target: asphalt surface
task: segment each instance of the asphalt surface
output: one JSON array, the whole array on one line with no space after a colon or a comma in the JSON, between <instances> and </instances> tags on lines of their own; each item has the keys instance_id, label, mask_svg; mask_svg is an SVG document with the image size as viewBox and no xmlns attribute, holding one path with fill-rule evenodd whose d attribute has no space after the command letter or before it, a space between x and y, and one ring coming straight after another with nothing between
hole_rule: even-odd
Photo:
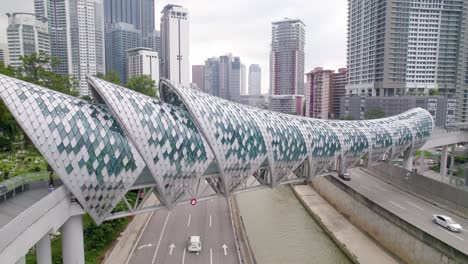
<instances>
[{"instance_id":1,"label":"asphalt surface","mask_svg":"<svg viewBox=\"0 0 468 264\"><path fill-rule=\"evenodd\" d=\"M170 211L163 209L156 211L149 220L130 258L129 263L139 264L144 263L152 264L161 263L195 264L200 263L206 264L223 263L229 264L234 263L239 263L239 257L237 251L229 210L228 201L224 198L216 198L210 200L199 202L194 206L190 205L181 205L176 207ZM201 236L202 250L201 254L191 253L187 252L188 237L194 235ZM226 245L226 255L222 245Z\"/></svg>"},{"instance_id":2,"label":"asphalt surface","mask_svg":"<svg viewBox=\"0 0 468 264\"><path fill-rule=\"evenodd\" d=\"M358 168L349 170L351 181L341 181L358 192L384 208L417 227L429 234L445 242L451 246L467 254L468 254L468 220L459 217L434 205L422 200L391 185L373 176L369 173ZM443 214L449 216L463 227L462 233L454 233L432 222L432 214ZM335 175L333 176L341 180Z\"/></svg>"}]
</instances>

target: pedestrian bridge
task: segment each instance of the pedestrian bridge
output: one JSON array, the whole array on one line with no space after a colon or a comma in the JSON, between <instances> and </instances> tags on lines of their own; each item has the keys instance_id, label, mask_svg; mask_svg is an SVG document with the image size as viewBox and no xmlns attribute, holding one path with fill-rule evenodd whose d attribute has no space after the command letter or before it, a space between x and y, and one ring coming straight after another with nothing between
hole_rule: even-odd
<instances>
[{"instance_id":1,"label":"pedestrian bridge","mask_svg":"<svg viewBox=\"0 0 468 264\"><path fill-rule=\"evenodd\" d=\"M65 186L40 200L52 199L58 207L63 205L63 217L58 223L69 237L76 237L79 245L81 220L75 216L86 211L98 225L104 221L166 207L171 208L177 204L192 202L218 196L228 196L232 193L306 180L330 170L343 171L362 163L369 165L401 155L411 156L430 138L433 126L432 116L425 110L417 108L393 117L366 121L341 121L313 119L262 110L225 100L163 80L159 84L161 101L91 76L88 81L95 102L91 103L0 74L0 97L24 131L60 177ZM0 238L22 228L21 234L25 234L38 222L47 222L57 207L42 209L35 204L27 209L29 225L17 225L26 215L19 216L0 230ZM16 250L14 236L5 243L0 245L0 259L9 252L9 260L17 259L26 252ZM64 262L80 261L83 253L71 241L65 245ZM154 193L162 203L157 207L142 207L149 193ZM22 247L32 246L42 234L44 240L55 227L48 226ZM125 198L125 193L138 189L138 199L132 205ZM115 212L114 208L121 200L127 205L128 211Z\"/></svg>"}]
</instances>

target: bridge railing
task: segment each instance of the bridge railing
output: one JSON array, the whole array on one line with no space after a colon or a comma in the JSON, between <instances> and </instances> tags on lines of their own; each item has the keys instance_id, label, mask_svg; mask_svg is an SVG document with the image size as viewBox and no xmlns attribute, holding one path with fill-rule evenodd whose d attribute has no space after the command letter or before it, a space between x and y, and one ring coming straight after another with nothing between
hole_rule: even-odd
<instances>
[{"instance_id":1,"label":"bridge railing","mask_svg":"<svg viewBox=\"0 0 468 264\"><path fill-rule=\"evenodd\" d=\"M15 176L11 178L0 183L0 202L10 198L14 196L18 193L24 192L29 189L30 184L38 182L46 182L49 178L49 172L38 172L34 173L31 173ZM54 179L57 183L57 186L61 184L61 182L54 174Z\"/></svg>"}]
</instances>

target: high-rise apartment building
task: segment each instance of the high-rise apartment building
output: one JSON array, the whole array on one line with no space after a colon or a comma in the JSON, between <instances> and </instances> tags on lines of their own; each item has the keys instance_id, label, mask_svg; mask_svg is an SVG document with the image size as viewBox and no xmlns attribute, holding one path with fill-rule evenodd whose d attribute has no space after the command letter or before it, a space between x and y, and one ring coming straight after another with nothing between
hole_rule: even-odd
<instances>
[{"instance_id":1,"label":"high-rise apartment building","mask_svg":"<svg viewBox=\"0 0 468 264\"><path fill-rule=\"evenodd\" d=\"M127 51L126 60L127 67L126 65L128 79L135 76L147 75L154 81L156 86L159 84L159 62L158 53L152 49L140 47L128 50Z\"/></svg>"},{"instance_id":2,"label":"high-rise apartment building","mask_svg":"<svg viewBox=\"0 0 468 264\"><path fill-rule=\"evenodd\" d=\"M204 89L204 65L192 65L192 83L196 85L198 89L203 91Z\"/></svg>"},{"instance_id":3,"label":"high-rise apartment building","mask_svg":"<svg viewBox=\"0 0 468 264\"><path fill-rule=\"evenodd\" d=\"M53 69L55 73L62 75L67 75L72 74L71 57L71 50L69 47L70 39L69 20L68 22L69 12L68 1L64 0L34 0L35 14L49 18L48 19L48 28L50 36L50 44L51 56L59 60L59 62Z\"/></svg>"},{"instance_id":4,"label":"high-rise apartment building","mask_svg":"<svg viewBox=\"0 0 468 264\"><path fill-rule=\"evenodd\" d=\"M22 64L20 57L26 55L30 55L34 53L44 52L50 56L50 44L47 21L46 17L41 16L29 13L15 13L11 14L7 14L9 18L7 32L7 36L9 55L9 66L18 67Z\"/></svg>"},{"instance_id":5,"label":"high-rise apartment building","mask_svg":"<svg viewBox=\"0 0 468 264\"><path fill-rule=\"evenodd\" d=\"M90 95L89 89L86 79L86 75L94 75L105 71L104 46L104 21L102 0L68 0L69 7L70 35L69 47L71 50L71 57L72 73L79 84L79 92L81 96Z\"/></svg>"},{"instance_id":6,"label":"high-rise apartment building","mask_svg":"<svg viewBox=\"0 0 468 264\"><path fill-rule=\"evenodd\" d=\"M304 71L305 55L304 51L305 41L305 25L300 19L287 19L272 23L272 34L270 58L270 94L276 95L291 94L303 94L304 86Z\"/></svg>"},{"instance_id":7,"label":"high-rise apartment building","mask_svg":"<svg viewBox=\"0 0 468 264\"><path fill-rule=\"evenodd\" d=\"M220 63L219 58L215 57L211 58L209 58L205 61L204 70L204 77L203 86L204 84L203 90L204 92L215 96L219 96L219 73Z\"/></svg>"},{"instance_id":8,"label":"high-rise apartment building","mask_svg":"<svg viewBox=\"0 0 468 264\"><path fill-rule=\"evenodd\" d=\"M248 94L251 95L260 95L261 93L261 69L259 65L257 64L251 64L249 67L248 87Z\"/></svg>"},{"instance_id":9,"label":"high-rise apartment building","mask_svg":"<svg viewBox=\"0 0 468 264\"><path fill-rule=\"evenodd\" d=\"M347 93L352 94L371 96L389 96L409 94L428 94L430 90L437 89L445 96L451 98L458 98L458 120L464 122L468 121L468 70L466 66L468 53L468 26L467 1L459 0L442 0L438 1L428 0L411 1L381 0L372 1L348 0L348 41L347 62L349 73L349 82L347 86Z\"/></svg>"},{"instance_id":10,"label":"high-rise apartment building","mask_svg":"<svg viewBox=\"0 0 468 264\"><path fill-rule=\"evenodd\" d=\"M340 101L342 97L345 97L346 93L347 73L347 69L345 68L340 68L337 73L334 74L332 94L332 114L331 118L334 119L338 119L340 116L340 105L341 105Z\"/></svg>"},{"instance_id":11,"label":"high-rise apartment building","mask_svg":"<svg viewBox=\"0 0 468 264\"><path fill-rule=\"evenodd\" d=\"M162 60L162 66L161 73L163 77L188 86L190 82L189 43L189 19L188 10L178 5L166 5L162 11L161 24L161 42L162 46L160 59Z\"/></svg>"},{"instance_id":12,"label":"high-rise apartment building","mask_svg":"<svg viewBox=\"0 0 468 264\"><path fill-rule=\"evenodd\" d=\"M142 45L141 32L142 31L135 29L134 25L121 22L116 23L112 24L111 28L106 31L106 44L105 42L107 56L106 57L106 67L107 71L114 70L119 76L122 83L126 85L127 79L127 64L126 62L127 50L143 46Z\"/></svg>"},{"instance_id":13,"label":"high-rise apartment building","mask_svg":"<svg viewBox=\"0 0 468 264\"><path fill-rule=\"evenodd\" d=\"M317 67L312 71L306 74L307 78L307 82L305 94L306 101L305 114L306 116L323 119L328 119L331 117L333 110L333 90L334 72L331 70L325 70L321 67Z\"/></svg>"},{"instance_id":14,"label":"high-rise apartment building","mask_svg":"<svg viewBox=\"0 0 468 264\"><path fill-rule=\"evenodd\" d=\"M5 61L5 57L4 50L2 49L0 49L0 64L5 65L6 65Z\"/></svg>"}]
</instances>

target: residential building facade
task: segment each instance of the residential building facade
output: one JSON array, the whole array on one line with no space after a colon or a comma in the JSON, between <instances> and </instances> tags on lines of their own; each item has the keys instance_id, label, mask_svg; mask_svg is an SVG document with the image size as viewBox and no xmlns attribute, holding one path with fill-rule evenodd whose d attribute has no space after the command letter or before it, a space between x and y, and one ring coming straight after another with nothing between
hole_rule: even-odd
<instances>
[{"instance_id":1,"label":"residential building facade","mask_svg":"<svg viewBox=\"0 0 468 264\"><path fill-rule=\"evenodd\" d=\"M293 115L303 115L303 95L271 95L269 98L269 110Z\"/></svg>"},{"instance_id":2,"label":"residential building facade","mask_svg":"<svg viewBox=\"0 0 468 264\"><path fill-rule=\"evenodd\" d=\"M261 93L261 69L259 65L257 64L252 64L249 66L248 89L248 94L251 95L260 95Z\"/></svg>"},{"instance_id":3,"label":"residential building facade","mask_svg":"<svg viewBox=\"0 0 468 264\"><path fill-rule=\"evenodd\" d=\"M204 90L204 65L192 65L192 84L195 84L198 90Z\"/></svg>"},{"instance_id":4,"label":"residential building facade","mask_svg":"<svg viewBox=\"0 0 468 264\"><path fill-rule=\"evenodd\" d=\"M333 88L334 72L331 70L325 70L321 67L317 67L312 71L306 74L307 82L305 92L305 116L323 119L328 119L331 117L333 110Z\"/></svg>"},{"instance_id":5,"label":"residential building facade","mask_svg":"<svg viewBox=\"0 0 468 264\"><path fill-rule=\"evenodd\" d=\"M127 78L129 79L136 76L146 75L150 77L154 82L157 87L159 83L159 60L157 52L149 48L140 47L136 48L127 50L126 61L127 67Z\"/></svg>"},{"instance_id":6,"label":"residential building facade","mask_svg":"<svg viewBox=\"0 0 468 264\"><path fill-rule=\"evenodd\" d=\"M287 94L292 95L304 93L304 69L305 55L304 51L305 41L305 25L301 20L297 19L286 19L272 23L272 33L270 59L270 94L275 95L283 95Z\"/></svg>"},{"instance_id":7,"label":"residential building facade","mask_svg":"<svg viewBox=\"0 0 468 264\"><path fill-rule=\"evenodd\" d=\"M5 54L3 49L0 49L0 64L5 65L6 65L5 58Z\"/></svg>"},{"instance_id":8,"label":"residential building facade","mask_svg":"<svg viewBox=\"0 0 468 264\"><path fill-rule=\"evenodd\" d=\"M432 116L437 127L446 127L455 122L456 116L456 99L450 99L443 96L412 96L390 97L372 97L361 95L363 96L349 96L341 97L341 110L340 117L348 119L365 119L365 112L372 109L382 109L386 116L390 116L400 114L413 108L420 107L429 111Z\"/></svg>"},{"instance_id":9,"label":"residential building facade","mask_svg":"<svg viewBox=\"0 0 468 264\"><path fill-rule=\"evenodd\" d=\"M21 56L30 55L33 53L43 52L50 55L50 43L48 29L47 18L42 16L37 15L30 13L15 13L11 14L7 14L8 18L7 38L9 54L9 65L13 67L17 67L21 66L22 62L20 58Z\"/></svg>"},{"instance_id":10,"label":"residential building facade","mask_svg":"<svg viewBox=\"0 0 468 264\"><path fill-rule=\"evenodd\" d=\"M189 49L190 45L189 40L189 17L188 10L178 5L166 5L162 11L161 24L161 44L162 48L160 57L162 65L161 73L163 77L175 82L188 86L190 82L190 76Z\"/></svg>"},{"instance_id":11,"label":"residential building facade","mask_svg":"<svg viewBox=\"0 0 468 264\"><path fill-rule=\"evenodd\" d=\"M340 117L340 105L341 98L345 96L346 94L347 72L347 68L340 68L337 73L334 73L333 79L332 100L332 114L331 118L336 119Z\"/></svg>"}]
</instances>

